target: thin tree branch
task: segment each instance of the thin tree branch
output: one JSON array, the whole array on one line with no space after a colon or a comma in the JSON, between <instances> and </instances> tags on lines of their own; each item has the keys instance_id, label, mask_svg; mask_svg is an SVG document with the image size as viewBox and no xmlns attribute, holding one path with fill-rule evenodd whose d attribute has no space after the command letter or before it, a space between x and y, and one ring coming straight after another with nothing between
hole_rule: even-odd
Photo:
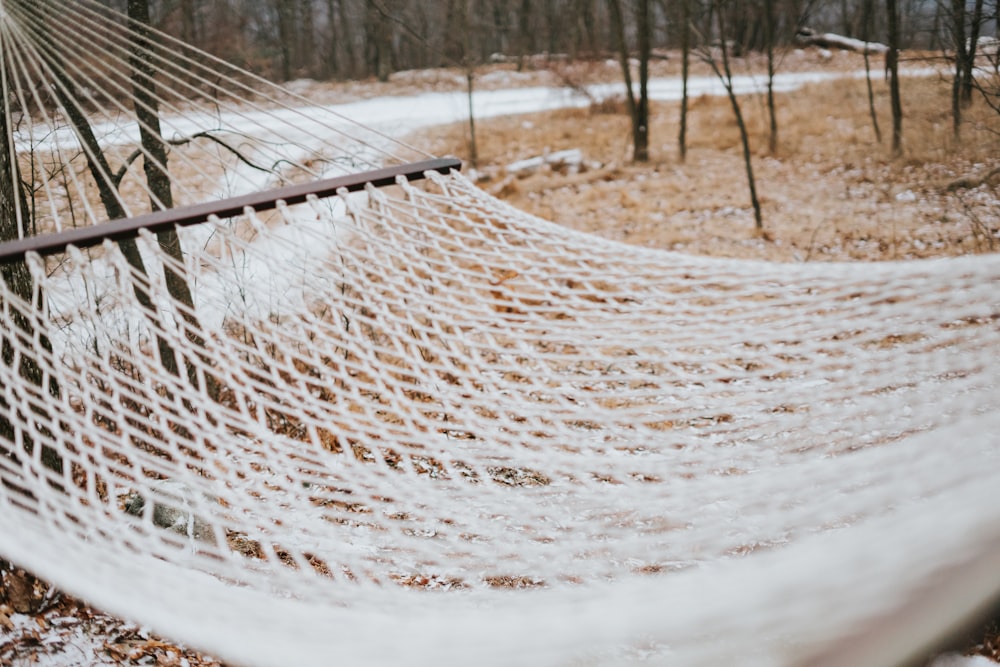
<instances>
[{"instance_id":1,"label":"thin tree branch","mask_svg":"<svg viewBox=\"0 0 1000 667\"><path fill-rule=\"evenodd\" d=\"M203 138L213 141L235 155L241 162L254 169L264 172L273 172L275 169L256 164L236 148L214 135L212 130L195 133L187 137L176 139L163 139L164 143L174 146L181 146L190 143L196 139ZM112 178L113 185L117 188L120 184L128 170L135 161L144 154L143 148L136 148L124 161Z\"/></svg>"}]
</instances>

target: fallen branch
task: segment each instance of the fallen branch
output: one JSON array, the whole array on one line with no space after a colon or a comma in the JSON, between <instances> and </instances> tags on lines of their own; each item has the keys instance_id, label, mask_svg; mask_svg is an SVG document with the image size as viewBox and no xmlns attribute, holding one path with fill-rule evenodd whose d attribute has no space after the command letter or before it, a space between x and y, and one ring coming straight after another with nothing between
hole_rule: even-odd
<instances>
[{"instance_id":1,"label":"fallen branch","mask_svg":"<svg viewBox=\"0 0 1000 667\"><path fill-rule=\"evenodd\" d=\"M820 34L809 28L801 28L795 36L796 43L805 46L816 46L820 48L845 50L871 54L883 54L888 52L888 46L875 42L869 42L832 33L826 33Z\"/></svg>"},{"instance_id":2,"label":"fallen branch","mask_svg":"<svg viewBox=\"0 0 1000 667\"><path fill-rule=\"evenodd\" d=\"M544 167L560 173L578 173L584 166L583 155L581 149L569 149L521 160L508 164L505 169L506 173L517 178L524 178L538 172Z\"/></svg>"},{"instance_id":3,"label":"fallen branch","mask_svg":"<svg viewBox=\"0 0 1000 667\"><path fill-rule=\"evenodd\" d=\"M975 188L990 182L995 178L1000 177L1000 165L983 174L978 176L974 175L964 176L948 183L945 189L949 192L954 192L959 190Z\"/></svg>"}]
</instances>

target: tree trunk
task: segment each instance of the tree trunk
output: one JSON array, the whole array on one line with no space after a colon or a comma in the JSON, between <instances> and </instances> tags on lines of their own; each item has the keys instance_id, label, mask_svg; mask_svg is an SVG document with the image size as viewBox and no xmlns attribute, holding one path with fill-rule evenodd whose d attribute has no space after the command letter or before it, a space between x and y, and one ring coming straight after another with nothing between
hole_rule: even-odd
<instances>
[{"instance_id":1,"label":"tree trunk","mask_svg":"<svg viewBox=\"0 0 1000 667\"><path fill-rule=\"evenodd\" d=\"M583 34L584 42L582 46L585 54L591 57L598 53L598 41L593 2L590 0L583 0L577 4L583 26Z\"/></svg>"},{"instance_id":2,"label":"tree trunk","mask_svg":"<svg viewBox=\"0 0 1000 667\"><path fill-rule=\"evenodd\" d=\"M954 71L952 85L952 122L953 138L956 143L960 142L961 135L962 105L961 98L963 83L963 74L966 60L965 5L965 0L952 0L950 17L952 38L954 53Z\"/></svg>"},{"instance_id":3,"label":"tree trunk","mask_svg":"<svg viewBox=\"0 0 1000 667\"><path fill-rule=\"evenodd\" d=\"M965 54L962 78L961 103L965 106L969 106L972 101L972 95L974 87L974 69L980 30L983 23L983 0L976 0L971 18L969 30L969 44Z\"/></svg>"},{"instance_id":4,"label":"tree trunk","mask_svg":"<svg viewBox=\"0 0 1000 667\"><path fill-rule=\"evenodd\" d=\"M55 81L51 87L58 103L73 129L83 149L89 170L97 187L99 196L108 218L112 220L126 217L126 211L120 200L113 181L113 172L93 131L76 98L75 86L66 74L66 69L55 55L50 62ZM119 247L129 264L141 275L148 275L136 241L129 239L119 241ZM173 350L162 336L157 336L157 342L162 364L168 372L178 376L178 364ZM156 309L146 290L136 284L135 294L141 306L155 319ZM38 24L44 38L49 38L48 16Z\"/></svg>"},{"instance_id":5,"label":"tree trunk","mask_svg":"<svg viewBox=\"0 0 1000 667\"><path fill-rule=\"evenodd\" d=\"M29 210L14 153L14 143L11 135L5 108L0 115L0 241L16 240L30 234L28 222ZM24 262L0 265L6 283L11 292L28 302L32 301L34 286L33 281L27 266Z\"/></svg>"},{"instance_id":6,"label":"tree trunk","mask_svg":"<svg viewBox=\"0 0 1000 667\"><path fill-rule=\"evenodd\" d=\"M649 158L649 128L650 118L648 88L649 72L649 64L651 53L652 23L649 0L638 0L637 17L638 46L639 50L639 97L635 115L633 119L633 134L634 158L636 162L647 162Z\"/></svg>"},{"instance_id":7,"label":"tree trunk","mask_svg":"<svg viewBox=\"0 0 1000 667\"><path fill-rule=\"evenodd\" d=\"M7 115L7 109L5 104L0 111L0 241L16 240L27 233L29 209L21 181ZM0 560L0 602L7 603L15 613L29 614L37 611L43 598L36 594L37 579L26 571ZM35 285L30 272L24 261L0 265L0 277L11 292L27 303L34 302ZM18 428L12 419L18 419L12 406L0 394L0 455L17 462L20 458L17 450ZM0 330L0 363L9 368L13 366L17 357L9 336L19 335L31 340L34 332L30 322L22 313L11 310L10 315L16 331ZM17 372L24 382L40 387L45 383L45 374L35 359L28 355L20 355ZM61 477L63 471L63 460L56 450L43 445L41 459L42 465ZM21 433L21 446L29 458L34 454L34 442L28 434ZM3 484L13 491L30 495L30 491L19 487L12 481L4 480ZM48 390L52 396L59 396L59 386L50 379ZM43 347L49 348L47 338L42 336ZM0 309L7 309L1 296ZM40 297L35 304L42 309ZM8 90L5 79L3 89ZM6 71L1 75L6 79Z\"/></svg>"},{"instance_id":8,"label":"tree trunk","mask_svg":"<svg viewBox=\"0 0 1000 667\"><path fill-rule=\"evenodd\" d=\"M194 0L181 0L180 6L181 18L181 40L187 43L200 47L201 45L195 20L195 7Z\"/></svg>"},{"instance_id":9,"label":"tree trunk","mask_svg":"<svg viewBox=\"0 0 1000 667\"><path fill-rule=\"evenodd\" d=\"M682 95L679 124L678 141L680 160L685 162L687 149L686 141L688 104L688 83L690 67L691 33L691 0L680 0L682 21L681 31L682 71Z\"/></svg>"},{"instance_id":10,"label":"tree trunk","mask_svg":"<svg viewBox=\"0 0 1000 667\"><path fill-rule=\"evenodd\" d=\"M869 112L877 142L882 143L882 136L879 124L874 98L874 93L871 75L870 61L869 54L865 51L864 58L866 79L867 93Z\"/></svg>"},{"instance_id":11,"label":"tree trunk","mask_svg":"<svg viewBox=\"0 0 1000 667\"><path fill-rule=\"evenodd\" d=\"M644 76L648 80L648 52L644 59L640 53L640 99L636 99L631 73L623 12L620 0L607 0L611 18L612 30L615 39L626 88L626 101L631 121L633 145L633 159L638 162L648 161L648 92L643 81ZM648 16L648 0L640 0L640 15L639 22L643 23L642 15ZM639 30L641 42L643 31L648 34L649 20Z\"/></svg>"},{"instance_id":12,"label":"tree trunk","mask_svg":"<svg viewBox=\"0 0 1000 667\"><path fill-rule=\"evenodd\" d=\"M315 38L315 20L313 4L312 0L301 0L299 6L299 22L301 39L296 40L297 47L297 66L309 76L316 76L316 56L317 50Z\"/></svg>"},{"instance_id":13,"label":"tree trunk","mask_svg":"<svg viewBox=\"0 0 1000 667\"><path fill-rule=\"evenodd\" d=\"M761 206L757 194L748 133L741 110L740 104L733 87L727 42L727 31L724 17L725 13L721 8L717 8L716 15L721 47L720 46L723 68L721 72L715 59L711 58L709 62L718 77L722 80L732 107L741 138L744 164L747 176L752 207L754 212L755 226L758 231L763 230Z\"/></svg>"},{"instance_id":14,"label":"tree trunk","mask_svg":"<svg viewBox=\"0 0 1000 667\"><path fill-rule=\"evenodd\" d=\"M134 47L129 57L134 107L140 128L140 139L144 154L143 164L152 210L173 208L172 188L167 165L167 148L162 138L154 69L151 62L148 0L129 0L127 9L130 22L130 39ZM184 257L179 236L175 229L157 233L158 244L165 254L176 262L176 267L164 263L163 270L168 293L180 305L179 310L185 325L185 337L198 349L204 348L204 341L200 334L200 326L194 313L193 299L186 277L183 272ZM188 364L187 375L192 386L199 386L197 367ZM210 392L215 397L214 384L208 381ZM177 363L174 359L173 373L178 374Z\"/></svg>"},{"instance_id":15,"label":"tree trunk","mask_svg":"<svg viewBox=\"0 0 1000 667\"><path fill-rule=\"evenodd\" d=\"M874 132L878 143L882 143L882 136L878 120L874 99L874 94L871 76L870 57L869 50L865 49L863 53L865 66L867 93L870 117L872 122ZM869 38L869 28L874 16L874 0L865 0L862 13L862 24L861 39L867 43Z\"/></svg>"},{"instance_id":16,"label":"tree trunk","mask_svg":"<svg viewBox=\"0 0 1000 667\"><path fill-rule=\"evenodd\" d=\"M369 72L376 75L378 80L384 82L388 80L392 70L392 26L390 12L391 8L383 5L382 3L369 1L367 5L367 15L366 28L368 63Z\"/></svg>"},{"instance_id":17,"label":"tree trunk","mask_svg":"<svg viewBox=\"0 0 1000 667\"><path fill-rule=\"evenodd\" d=\"M128 216L120 200L110 166L94 133L76 98L74 85L66 75L64 65L54 58L51 65L56 81L52 88L58 102L83 147L89 170L98 189L98 193L109 219L120 219ZM146 268L137 244L133 239L119 240L119 247L129 264L142 276L148 276ZM179 366L174 350L164 337L156 334L157 344L161 363L168 372L176 376L180 375ZM156 320L156 307L153 303L146 288L136 283L134 290L138 303L147 312L152 322ZM168 179L165 188L162 182L167 176L161 170L150 183L150 192L159 191L172 204L170 194L163 194L170 188ZM164 251L173 256L180 256L179 242L171 246L172 240L169 232L160 242L167 245ZM168 286L173 279L174 289L182 300L187 288L186 282L180 277L181 286L176 284L179 277L167 274ZM156 119L155 129L159 128L158 115L154 113ZM43 21L41 29L48 31L47 24ZM191 303L190 293L187 292L187 304ZM145 160L146 168L150 168L150 160ZM152 167L155 171L159 168L153 163ZM145 118L148 123L152 124L151 118ZM147 0L129 0L139 2ZM165 156L163 163L165 169Z\"/></svg>"},{"instance_id":18,"label":"tree trunk","mask_svg":"<svg viewBox=\"0 0 1000 667\"><path fill-rule=\"evenodd\" d=\"M377 52L376 75L379 81L387 82L393 70L393 59L392 49L393 29L390 15L380 13L376 27Z\"/></svg>"},{"instance_id":19,"label":"tree trunk","mask_svg":"<svg viewBox=\"0 0 1000 667\"><path fill-rule=\"evenodd\" d=\"M944 10L942 6L944 3L939 0L934 4L935 8L933 23L930 36L929 50L934 51L938 50L938 42L941 30L942 14Z\"/></svg>"},{"instance_id":20,"label":"tree trunk","mask_svg":"<svg viewBox=\"0 0 1000 667\"><path fill-rule=\"evenodd\" d=\"M547 42L547 51L548 57L561 52L561 44L559 39L562 35L565 25L566 17L562 13L556 3L551 0L543 2Z\"/></svg>"},{"instance_id":21,"label":"tree trunk","mask_svg":"<svg viewBox=\"0 0 1000 667\"><path fill-rule=\"evenodd\" d=\"M899 85L898 64L898 58L900 43L898 7L896 0L886 0L888 39L888 50L886 54L886 66L889 77L892 115L893 122L892 143L892 153L894 157L902 156L902 110Z\"/></svg>"},{"instance_id":22,"label":"tree trunk","mask_svg":"<svg viewBox=\"0 0 1000 667\"><path fill-rule=\"evenodd\" d=\"M294 5L286 0L275 0L275 9L277 18L280 60L281 68L281 79L286 82L292 79L294 35L293 21ZM129 0L128 6L130 13L134 4L134 0Z\"/></svg>"},{"instance_id":23,"label":"tree trunk","mask_svg":"<svg viewBox=\"0 0 1000 667\"><path fill-rule=\"evenodd\" d=\"M359 68L352 28L353 22L351 22L346 2L342 0L339 3L339 14L340 40L344 45L344 53L346 60L345 75L352 77L357 77Z\"/></svg>"},{"instance_id":24,"label":"tree trunk","mask_svg":"<svg viewBox=\"0 0 1000 667\"><path fill-rule=\"evenodd\" d=\"M467 66L466 72L467 88L467 96L469 127L469 160L472 167L475 168L478 162L478 150L474 109L474 79L475 73L473 67Z\"/></svg>"},{"instance_id":25,"label":"tree trunk","mask_svg":"<svg viewBox=\"0 0 1000 667\"><path fill-rule=\"evenodd\" d=\"M0 241L11 241L27 235L29 210L14 155L8 120L4 109L0 114ZM11 308L7 312L16 331L0 330L0 363L11 369L17 363L17 373L25 383L38 387L46 386L47 376L35 357L28 354L16 355L12 336L29 340L34 338L35 331L27 314ZM34 303L39 310L45 308L41 297L35 298L35 283L24 261L0 265L0 276L10 291L26 303ZM17 440L17 428L13 420L18 418L13 409L0 394L0 452L11 458L18 458L14 446ZM41 452L42 465L60 476L63 471L63 462L57 451L44 445ZM30 457L35 451L32 437L21 433L22 447ZM59 385L48 377L47 390L52 397L59 397ZM52 351L47 338L43 333L40 340L44 351ZM0 308L7 308L0 297ZM21 414L21 419L31 418Z\"/></svg>"},{"instance_id":26,"label":"tree trunk","mask_svg":"<svg viewBox=\"0 0 1000 667\"><path fill-rule=\"evenodd\" d=\"M326 0L327 17L326 32L329 41L326 44L326 57L321 69L330 77L338 78L343 75L338 49L339 43L338 36L337 0Z\"/></svg>"},{"instance_id":27,"label":"tree trunk","mask_svg":"<svg viewBox=\"0 0 1000 667\"><path fill-rule=\"evenodd\" d=\"M6 99L0 108L0 241L14 240L30 234L30 209L21 179L12 129L8 115L9 108ZM11 369L17 361L17 372L23 381L37 387L45 387L51 396L58 397L60 390L58 384L47 376L36 358L29 354L16 355L12 338L16 336L30 340L34 338L35 331L27 314L11 308L8 312L16 331L0 330L0 362ZM43 311L44 305L41 295L35 296L36 287L28 266L23 261L0 265L0 276L11 292L25 302ZM18 418L0 395L0 452L9 457L16 458L17 428L13 420ZM43 465L59 476L63 471L63 460L55 450L43 445L40 457ZM26 434L21 434L22 447L30 457L34 452L33 440ZM0 75L3 79L3 90L8 90L7 69L0 65ZM48 339L43 333L39 340L44 351L52 351ZM0 308L8 308L0 297ZM22 415L21 419L30 419L29 415ZM7 47L0 42L0 51Z\"/></svg>"},{"instance_id":28,"label":"tree trunk","mask_svg":"<svg viewBox=\"0 0 1000 667\"><path fill-rule=\"evenodd\" d=\"M518 71L524 71L526 59L532 54L534 43L533 37L534 33L531 27L530 19L531 11L531 0L521 0L519 16L520 48L518 67Z\"/></svg>"},{"instance_id":29,"label":"tree trunk","mask_svg":"<svg viewBox=\"0 0 1000 667\"><path fill-rule=\"evenodd\" d=\"M764 21L764 29L767 53L768 82L767 87L767 102L769 117L769 151L772 155L776 153L778 141L778 128L774 92L775 61L774 54L775 41L774 16L774 0L765 0L764 5L765 12Z\"/></svg>"},{"instance_id":30,"label":"tree trunk","mask_svg":"<svg viewBox=\"0 0 1000 667\"><path fill-rule=\"evenodd\" d=\"M626 101L631 119L635 117L637 103L635 99L629 62L629 53L626 38L623 14L620 0L607 0L611 21L611 28L624 78L626 93Z\"/></svg>"}]
</instances>

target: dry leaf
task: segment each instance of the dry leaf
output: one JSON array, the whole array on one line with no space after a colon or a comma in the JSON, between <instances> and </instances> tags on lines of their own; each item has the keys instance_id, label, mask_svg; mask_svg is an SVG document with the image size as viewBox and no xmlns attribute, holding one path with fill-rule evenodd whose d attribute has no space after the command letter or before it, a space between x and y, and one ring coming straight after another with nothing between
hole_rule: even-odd
<instances>
[{"instance_id":1,"label":"dry leaf","mask_svg":"<svg viewBox=\"0 0 1000 667\"><path fill-rule=\"evenodd\" d=\"M508 280L519 276L519 272L512 270L504 270L498 277L494 279L489 281L491 285L496 286L500 285Z\"/></svg>"}]
</instances>

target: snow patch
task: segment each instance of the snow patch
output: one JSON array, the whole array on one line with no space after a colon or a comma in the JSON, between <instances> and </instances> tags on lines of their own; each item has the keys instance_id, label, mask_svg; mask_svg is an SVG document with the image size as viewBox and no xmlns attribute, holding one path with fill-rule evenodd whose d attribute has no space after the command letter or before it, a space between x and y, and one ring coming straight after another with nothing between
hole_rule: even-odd
<instances>
[{"instance_id":1,"label":"snow patch","mask_svg":"<svg viewBox=\"0 0 1000 667\"><path fill-rule=\"evenodd\" d=\"M952 653L940 655L931 662L928 667L994 667L997 663L986 657L978 655L972 656L968 656Z\"/></svg>"}]
</instances>

